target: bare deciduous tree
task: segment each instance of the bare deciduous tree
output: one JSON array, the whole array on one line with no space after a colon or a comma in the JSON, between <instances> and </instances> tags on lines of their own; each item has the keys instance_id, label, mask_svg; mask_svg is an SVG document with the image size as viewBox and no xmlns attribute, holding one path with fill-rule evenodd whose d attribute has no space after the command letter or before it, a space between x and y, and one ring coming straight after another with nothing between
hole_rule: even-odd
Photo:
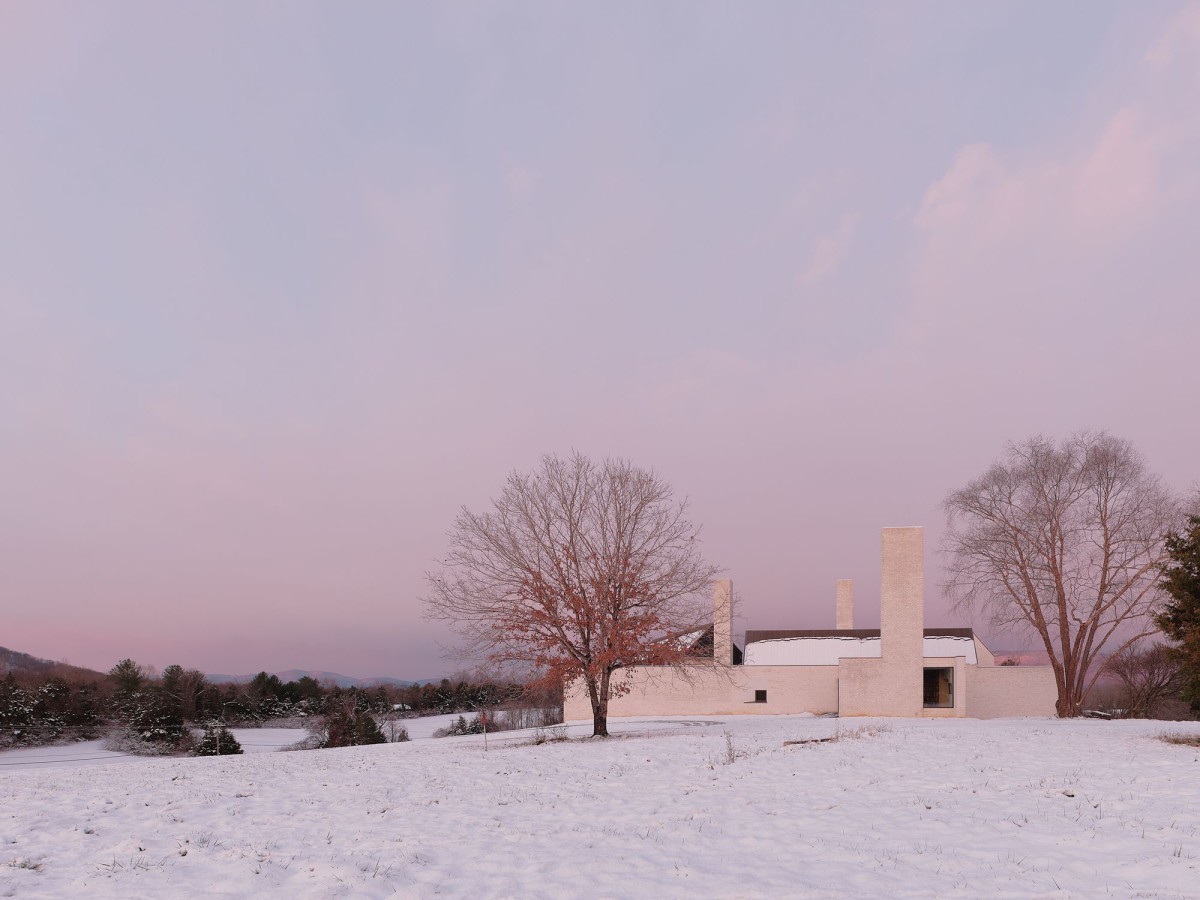
<instances>
[{"instance_id":1,"label":"bare deciduous tree","mask_svg":"<svg viewBox=\"0 0 1200 900\"><path fill-rule=\"evenodd\" d=\"M463 656L485 656L491 663L532 665L545 684L581 680L590 698L595 736L607 735L608 699L629 690L623 680L612 678L617 669L634 666L682 666L690 660L678 634L706 626L712 611L703 601L719 569L704 561L698 550L698 529L686 518L687 501L675 501L671 487L653 473L621 460L593 461L577 453L566 460L547 455L533 474L513 473L489 512L478 514L463 508L454 522L444 572L428 575L427 609L429 616L447 621L464 639Z\"/></svg>"},{"instance_id":2,"label":"bare deciduous tree","mask_svg":"<svg viewBox=\"0 0 1200 900\"><path fill-rule=\"evenodd\" d=\"M1160 601L1159 568L1165 556L1164 537L1176 521L1177 503L1129 442L1104 433L1084 432L1057 445L1041 436L1008 447L1004 458L965 487L950 494L944 502L948 526L944 547L949 556L946 588L959 606L984 608L998 627L1028 626L1040 640L1053 665L1058 689L1057 713L1063 717L1080 715L1084 696L1101 671L1093 662L1109 641L1117 642L1116 653L1154 631L1150 617Z\"/></svg>"},{"instance_id":3,"label":"bare deciduous tree","mask_svg":"<svg viewBox=\"0 0 1200 900\"><path fill-rule=\"evenodd\" d=\"M1161 644L1154 644L1143 649L1137 643L1126 647L1109 658L1104 668L1119 679L1124 690L1123 702L1126 716L1130 718L1145 718L1153 716L1157 707L1168 697L1179 692L1180 680L1180 667L1168 648Z\"/></svg>"}]
</instances>

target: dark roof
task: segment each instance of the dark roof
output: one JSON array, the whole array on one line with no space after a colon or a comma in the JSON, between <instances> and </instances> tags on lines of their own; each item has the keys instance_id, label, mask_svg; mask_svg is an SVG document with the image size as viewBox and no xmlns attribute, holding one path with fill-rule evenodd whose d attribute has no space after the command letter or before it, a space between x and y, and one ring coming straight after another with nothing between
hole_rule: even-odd
<instances>
[{"instance_id":1,"label":"dark roof","mask_svg":"<svg viewBox=\"0 0 1200 900\"><path fill-rule=\"evenodd\" d=\"M880 629L816 629L814 630L748 630L745 634L746 645L758 641L799 638L826 638L830 637L851 638L878 638L882 635ZM925 628L923 637L945 637L974 638L973 628Z\"/></svg>"}]
</instances>

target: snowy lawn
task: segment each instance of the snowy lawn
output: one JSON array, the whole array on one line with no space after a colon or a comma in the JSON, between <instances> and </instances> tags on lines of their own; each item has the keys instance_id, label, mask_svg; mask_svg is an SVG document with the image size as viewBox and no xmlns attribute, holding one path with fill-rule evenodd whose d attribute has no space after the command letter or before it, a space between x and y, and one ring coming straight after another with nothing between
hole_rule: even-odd
<instances>
[{"instance_id":1,"label":"snowy lawn","mask_svg":"<svg viewBox=\"0 0 1200 900\"><path fill-rule=\"evenodd\" d=\"M1200 735L1200 724L1034 720L835 720L795 717L738 717L729 719L615 720L626 733L607 740L518 745L529 734L499 734L486 754L479 736L354 748L203 759L173 759L71 769L0 769L0 894L27 897L299 896L304 897L771 897L817 896L1200 897L1200 749L1157 740L1163 730ZM828 738L841 732L841 739L785 746L784 741Z\"/></svg>"}]
</instances>

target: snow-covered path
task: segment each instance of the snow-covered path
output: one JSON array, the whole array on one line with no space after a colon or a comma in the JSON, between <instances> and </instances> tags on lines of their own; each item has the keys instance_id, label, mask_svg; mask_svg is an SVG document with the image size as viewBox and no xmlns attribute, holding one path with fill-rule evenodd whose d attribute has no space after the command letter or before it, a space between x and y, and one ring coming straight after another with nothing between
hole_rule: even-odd
<instances>
[{"instance_id":1,"label":"snow-covered path","mask_svg":"<svg viewBox=\"0 0 1200 900\"><path fill-rule=\"evenodd\" d=\"M0 894L25 897L106 896L493 897L1091 896L1200 897L1200 749L1163 743L1154 737L1168 728L1198 735L1198 725L1133 722L833 720L785 717L741 717L695 723L620 721L629 734L607 740L518 746L510 734L485 754L477 737L353 748L207 759L173 759L79 769L0 772ZM783 741L830 737L840 730L841 740L786 746Z\"/></svg>"}]
</instances>

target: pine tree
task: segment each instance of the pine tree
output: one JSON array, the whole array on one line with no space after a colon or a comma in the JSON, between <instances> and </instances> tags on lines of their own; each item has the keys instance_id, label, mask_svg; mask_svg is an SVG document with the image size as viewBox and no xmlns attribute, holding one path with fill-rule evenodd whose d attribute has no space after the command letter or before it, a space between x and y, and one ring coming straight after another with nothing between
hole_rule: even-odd
<instances>
[{"instance_id":1,"label":"pine tree","mask_svg":"<svg viewBox=\"0 0 1200 900\"><path fill-rule=\"evenodd\" d=\"M146 683L146 675L142 667L130 658L125 658L118 662L108 673L110 678L115 683L118 695L130 695L135 693Z\"/></svg>"},{"instance_id":2,"label":"pine tree","mask_svg":"<svg viewBox=\"0 0 1200 900\"><path fill-rule=\"evenodd\" d=\"M357 711L355 715L354 730L355 736L354 745L365 745L386 743L387 739L379 727L373 716L369 712Z\"/></svg>"},{"instance_id":3,"label":"pine tree","mask_svg":"<svg viewBox=\"0 0 1200 900\"><path fill-rule=\"evenodd\" d=\"M223 726L208 726L193 751L193 755L200 756L209 756L242 754L244 752L240 744L228 729Z\"/></svg>"},{"instance_id":4,"label":"pine tree","mask_svg":"<svg viewBox=\"0 0 1200 900\"><path fill-rule=\"evenodd\" d=\"M386 743L387 739L369 711L355 708L353 696L344 693L342 702L332 705L324 721L325 736L320 746L327 748Z\"/></svg>"},{"instance_id":5,"label":"pine tree","mask_svg":"<svg viewBox=\"0 0 1200 900\"><path fill-rule=\"evenodd\" d=\"M1168 558L1160 585L1173 600L1155 617L1158 625L1174 643L1172 654L1180 666L1183 679L1182 697L1196 713L1200 713L1200 516L1189 516L1187 529L1183 533L1169 535L1166 542Z\"/></svg>"}]
</instances>

